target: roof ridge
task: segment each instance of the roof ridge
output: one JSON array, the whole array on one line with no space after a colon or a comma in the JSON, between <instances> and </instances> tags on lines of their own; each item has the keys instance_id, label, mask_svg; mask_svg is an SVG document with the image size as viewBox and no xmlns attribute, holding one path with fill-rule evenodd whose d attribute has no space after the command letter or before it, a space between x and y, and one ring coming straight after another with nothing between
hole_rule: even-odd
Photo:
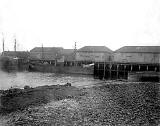
<instances>
[{"instance_id":1,"label":"roof ridge","mask_svg":"<svg viewBox=\"0 0 160 126\"><path fill-rule=\"evenodd\" d=\"M116 50L114 51L116 52L157 52L155 53L159 52L160 54L160 46L124 46Z\"/></svg>"},{"instance_id":2,"label":"roof ridge","mask_svg":"<svg viewBox=\"0 0 160 126\"><path fill-rule=\"evenodd\" d=\"M119 48L128 47L160 47L160 46L124 46L122 47Z\"/></svg>"},{"instance_id":3,"label":"roof ridge","mask_svg":"<svg viewBox=\"0 0 160 126\"><path fill-rule=\"evenodd\" d=\"M88 51L101 52L112 52L112 50L105 46L85 46L77 50L80 51L85 51L83 52Z\"/></svg>"}]
</instances>

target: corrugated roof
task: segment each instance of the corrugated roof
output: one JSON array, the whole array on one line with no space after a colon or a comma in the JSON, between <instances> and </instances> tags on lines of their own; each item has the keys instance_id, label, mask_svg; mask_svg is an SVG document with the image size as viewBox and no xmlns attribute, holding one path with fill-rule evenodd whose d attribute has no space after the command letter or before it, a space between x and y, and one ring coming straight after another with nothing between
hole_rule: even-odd
<instances>
[{"instance_id":1,"label":"corrugated roof","mask_svg":"<svg viewBox=\"0 0 160 126\"><path fill-rule=\"evenodd\" d=\"M103 46L85 46L83 47L79 49L78 48L78 52L111 52L113 51L108 48L109 47Z\"/></svg>"},{"instance_id":2,"label":"corrugated roof","mask_svg":"<svg viewBox=\"0 0 160 126\"><path fill-rule=\"evenodd\" d=\"M128 53L126 52L133 53L137 52L146 53L160 53L160 46L125 46L115 51L115 52Z\"/></svg>"}]
</instances>

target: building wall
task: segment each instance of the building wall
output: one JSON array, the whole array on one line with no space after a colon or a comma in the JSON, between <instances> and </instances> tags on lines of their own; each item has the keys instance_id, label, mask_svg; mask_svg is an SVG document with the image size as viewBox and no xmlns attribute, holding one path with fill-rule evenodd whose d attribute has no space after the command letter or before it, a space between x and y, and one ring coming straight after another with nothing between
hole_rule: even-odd
<instances>
[{"instance_id":1,"label":"building wall","mask_svg":"<svg viewBox=\"0 0 160 126\"><path fill-rule=\"evenodd\" d=\"M76 60L79 61L94 61L98 62L109 61L110 59L111 54L107 53L100 53L86 52L77 52L76 55Z\"/></svg>"},{"instance_id":2,"label":"building wall","mask_svg":"<svg viewBox=\"0 0 160 126\"><path fill-rule=\"evenodd\" d=\"M114 61L117 62L127 62L142 63L160 63L160 54L156 53L114 53Z\"/></svg>"},{"instance_id":3,"label":"building wall","mask_svg":"<svg viewBox=\"0 0 160 126\"><path fill-rule=\"evenodd\" d=\"M52 53L48 53L44 52L42 55L42 52L30 52L30 58L32 59L43 60L41 59L46 60L54 60L60 63L63 62L64 62L64 58L66 57L63 56L59 56L57 55L56 57L56 55Z\"/></svg>"},{"instance_id":4,"label":"building wall","mask_svg":"<svg viewBox=\"0 0 160 126\"><path fill-rule=\"evenodd\" d=\"M13 58L18 57L19 58L28 59L30 55L30 53L25 51L15 51L17 52L13 51L4 51L2 54L2 56L5 56Z\"/></svg>"},{"instance_id":5,"label":"building wall","mask_svg":"<svg viewBox=\"0 0 160 126\"><path fill-rule=\"evenodd\" d=\"M57 56L55 56L57 55L51 52L42 52L44 53L40 52L30 52L30 54L31 58L40 59L53 60L55 60L55 58L60 58Z\"/></svg>"},{"instance_id":6,"label":"building wall","mask_svg":"<svg viewBox=\"0 0 160 126\"><path fill-rule=\"evenodd\" d=\"M42 53L36 52L30 52L30 56L32 60L32 58L37 59L42 59Z\"/></svg>"}]
</instances>

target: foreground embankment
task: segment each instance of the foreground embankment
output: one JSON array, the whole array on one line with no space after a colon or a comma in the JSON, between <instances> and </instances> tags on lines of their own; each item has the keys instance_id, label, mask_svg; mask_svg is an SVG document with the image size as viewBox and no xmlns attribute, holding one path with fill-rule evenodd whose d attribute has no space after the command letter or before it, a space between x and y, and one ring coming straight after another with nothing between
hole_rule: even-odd
<instances>
[{"instance_id":1,"label":"foreground embankment","mask_svg":"<svg viewBox=\"0 0 160 126\"><path fill-rule=\"evenodd\" d=\"M35 106L47 103L51 101L52 100L59 100L67 98L75 97L75 96L79 95L80 91L75 87L65 84L67 85L59 85L45 86L41 86L33 88L28 87L30 86L25 86L24 89L15 88L7 90L1 90L1 95L0 102L1 100L0 108L0 112L7 113L9 113L18 110L22 110L30 106Z\"/></svg>"},{"instance_id":2,"label":"foreground embankment","mask_svg":"<svg viewBox=\"0 0 160 126\"><path fill-rule=\"evenodd\" d=\"M157 83L139 83L117 82L108 82L101 84L90 87L84 88L85 87L77 88L70 86L61 86L56 93L57 86L50 87L46 86L46 91L39 91L39 98L42 98L42 93L46 94L47 98L47 102L38 102L37 98L31 98L37 94L32 93L23 96L24 101L30 100L26 98L28 97L34 100L31 102L37 104L26 106L22 106L26 109L18 109L5 115L1 116L1 123L8 125L28 125L33 126L37 125L41 126L60 125L71 126L69 125L103 126L110 125L135 126L139 125L146 126L152 126L160 124L160 85ZM57 96L64 96L57 99ZM17 102L21 99L16 98ZM34 89L35 91L42 87ZM19 95L15 97L21 97Z\"/></svg>"}]
</instances>

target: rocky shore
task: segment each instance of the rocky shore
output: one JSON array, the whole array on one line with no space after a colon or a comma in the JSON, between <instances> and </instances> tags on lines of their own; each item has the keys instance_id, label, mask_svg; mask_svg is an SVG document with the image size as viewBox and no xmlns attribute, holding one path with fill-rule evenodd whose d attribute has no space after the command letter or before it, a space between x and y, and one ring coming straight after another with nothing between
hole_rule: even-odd
<instances>
[{"instance_id":1,"label":"rocky shore","mask_svg":"<svg viewBox=\"0 0 160 126\"><path fill-rule=\"evenodd\" d=\"M14 96L8 101L3 99L1 103L4 104L4 103L8 105L8 107L1 108L1 114L0 124L6 126L43 126L63 126L61 125L70 126L74 125L81 126L104 126L108 125L123 126L135 126L139 125L146 126L157 126L160 122L160 85L157 83L132 83L128 84L128 82L107 82L105 83L86 88L84 87L77 88L72 86L62 86L58 85L54 86L47 86L39 87L32 89L27 88L22 90L18 96ZM23 99L19 98L23 96ZM18 105L20 107L15 107ZM5 111L5 114L2 113ZM12 107L10 106L12 103ZM5 97L7 99L9 98Z\"/></svg>"},{"instance_id":2,"label":"rocky shore","mask_svg":"<svg viewBox=\"0 0 160 126\"><path fill-rule=\"evenodd\" d=\"M1 99L0 111L2 111L4 113L8 113L19 110L22 110L30 106L35 106L48 103L49 102L53 100L58 101L56 100L61 100L67 98L72 98L78 96L80 92L78 88L74 87L69 84L65 84L67 85L54 85L50 86L46 85L47 86L41 86L33 88L29 87L30 86L25 86L24 89L14 88L12 88L8 90L1 90L1 96L0 101Z\"/></svg>"}]
</instances>

